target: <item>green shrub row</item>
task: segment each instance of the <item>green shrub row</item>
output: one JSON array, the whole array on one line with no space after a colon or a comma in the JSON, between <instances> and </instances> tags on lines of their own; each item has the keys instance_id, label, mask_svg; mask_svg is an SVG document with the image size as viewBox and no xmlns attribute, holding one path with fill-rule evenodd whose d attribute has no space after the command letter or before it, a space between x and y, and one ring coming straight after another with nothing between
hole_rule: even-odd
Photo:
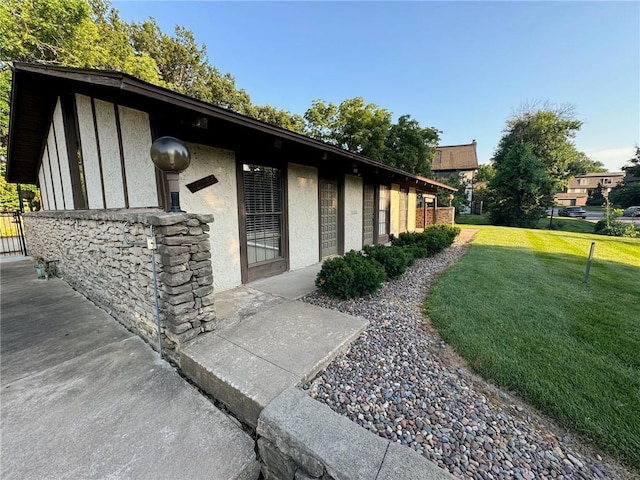
<instances>
[{"instance_id":1,"label":"green shrub row","mask_svg":"<svg viewBox=\"0 0 640 480\"><path fill-rule=\"evenodd\" d=\"M391 247L380 244L364 247L362 252L351 250L342 257L337 257L326 260L316 278L315 285L322 291L329 295L344 299L360 297L373 294L378 290L384 281L399 278L416 259L423 258L437 254L452 244L455 238L460 232L460 228L447 225L437 225L429 227L420 233L402 233L397 237L391 236Z\"/></svg>"},{"instance_id":2,"label":"green shrub row","mask_svg":"<svg viewBox=\"0 0 640 480\"><path fill-rule=\"evenodd\" d=\"M606 219L601 219L596 224L594 228L594 232L602 235L622 237L630 237L634 238L640 236L640 229L634 225L625 223L615 219L607 221Z\"/></svg>"}]
</instances>

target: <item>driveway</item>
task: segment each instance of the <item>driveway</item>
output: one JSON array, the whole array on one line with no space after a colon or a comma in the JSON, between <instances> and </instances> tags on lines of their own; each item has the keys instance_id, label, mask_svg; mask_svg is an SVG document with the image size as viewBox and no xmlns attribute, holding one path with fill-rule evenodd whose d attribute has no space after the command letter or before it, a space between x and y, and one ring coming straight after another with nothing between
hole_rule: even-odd
<instances>
[{"instance_id":1,"label":"driveway","mask_svg":"<svg viewBox=\"0 0 640 480\"><path fill-rule=\"evenodd\" d=\"M4 479L74 479L103 478L162 479L168 478L255 479L259 475L252 439L231 420L181 377L171 365L159 359L149 346L59 279L37 280L30 261L9 262L0 261L2 317L0 323L0 385L2 442L0 452L0 477Z\"/></svg>"}]
</instances>

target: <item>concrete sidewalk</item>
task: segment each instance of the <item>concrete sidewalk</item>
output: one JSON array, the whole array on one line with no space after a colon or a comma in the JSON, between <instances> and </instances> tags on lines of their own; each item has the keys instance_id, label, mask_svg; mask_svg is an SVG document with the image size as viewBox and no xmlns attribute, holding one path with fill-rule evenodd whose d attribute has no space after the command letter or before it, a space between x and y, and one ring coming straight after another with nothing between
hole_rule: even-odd
<instances>
[{"instance_id":1,"label":"concrete sidewalk","mask_svg":"<svg viewBox=\"0 0 640 480\"><path fill-rule=\"evenodd\" d=\"M306 268L255 282L218 294L215 299L217 314L221 324L218 330L202 335L186 345L181 352L181 367L184 374L219 401L223 402L242 421L255 428L260 413L273 399L290 387L305 383L349 346L368 325L368 320L347 315L299 301L299 298L315 289L314 280L320 268L318 264Z\"/></svg>"},{"instance_id":2,"label":"concrete sidewalk","mask_svg":"<svg viewBox=\"0 0 640 480\"><path fill-rule=\"evenodd\" d=\"M0 448L1 478L6 479L122 478L145 479L183 478L232 479L254 479L258 477L259 465L256 459L253 440L162 360L142 341L59 279L37 280L30 261L0 263L1 289L0 355L1 359L0 382L2 443Z\"/></svg>"}]
</instances>

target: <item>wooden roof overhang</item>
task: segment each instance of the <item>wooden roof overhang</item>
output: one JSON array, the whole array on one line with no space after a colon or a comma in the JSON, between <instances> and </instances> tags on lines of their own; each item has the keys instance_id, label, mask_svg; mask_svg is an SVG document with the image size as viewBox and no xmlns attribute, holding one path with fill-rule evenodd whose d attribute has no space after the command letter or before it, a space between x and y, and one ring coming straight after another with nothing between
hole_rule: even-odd
<instances>
[{"instance_id":1,"label":"wooden roof overhang","mask_svg":"<svg viewBox=\"0 0 640 480\"><path fill-rule=\"evenodd\" d=\"M7 170L7 181L18 183L36 183L38 169L46 142L46 138L57 99L60 95L77 93L147 112L150 116L155 136L171 135L186 141L235 151L244 158L252 158L258 163L266 158L277 158L284 161L316 167L322 171L339 172L361 176L366 180L381 183L395 183L405 188L413 187L422 192L435 192L439 189L455 191L452 187L436 181L415 175L297 133L275 126L146 82L119 72L74 69L33 64L15 63L13 74Z\"/></svg>"}]
</instances>

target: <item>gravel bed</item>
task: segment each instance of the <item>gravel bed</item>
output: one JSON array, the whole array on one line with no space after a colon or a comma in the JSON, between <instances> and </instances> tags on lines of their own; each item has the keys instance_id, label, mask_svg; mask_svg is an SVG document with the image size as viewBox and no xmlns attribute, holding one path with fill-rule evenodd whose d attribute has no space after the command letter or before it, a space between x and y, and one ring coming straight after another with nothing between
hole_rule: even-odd
<instances>
[{"instance_id":1,"label":"gravel bed","mask_svg":"<svg viewBox=\"0 0 640 480\"><path fill-rule=\"evenodd\" d=\"M316 292L305 297L306 302L368 319L371 325L351 346L348 352L338 357L303 388L309 395L379 436L407 445L459 478L525 480L553 478L564 479L639 478L610 459L604 460L513 396L503 393L471 373L434 331L425 326L426 319L421 310L422 302L437 275L460 258L466 250L464 238L437 256L417 261L399 280L386 283L375 296L344 301Z\"/></svg>"}]
</instances>

